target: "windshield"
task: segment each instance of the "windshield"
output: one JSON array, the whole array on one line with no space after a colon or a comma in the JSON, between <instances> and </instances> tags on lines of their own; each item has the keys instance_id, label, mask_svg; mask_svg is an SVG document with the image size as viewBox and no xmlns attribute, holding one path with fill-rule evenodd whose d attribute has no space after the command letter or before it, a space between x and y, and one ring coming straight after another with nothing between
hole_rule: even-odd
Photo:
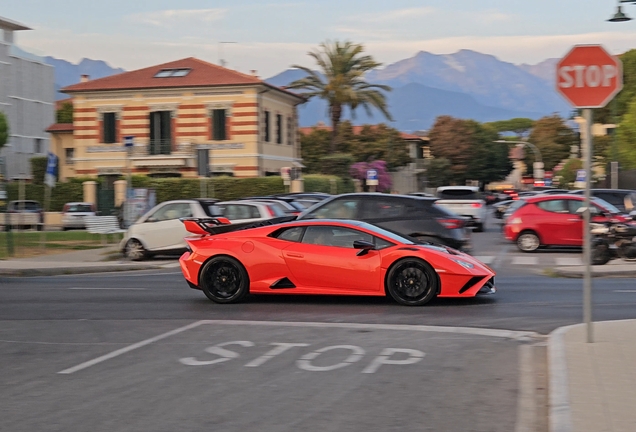
<instances>
[{"instance_id":1,"label":"windshield","mask_svg":"<svg viewBox=\"0 0 636 432\"><path fill-rule=\"evenodd\" d=\"M93 211L92 206L91 204L73 204L69 205L66 211L69 212L91 212Z\"/></svg>"},{"instance_id":2,"label":"windshield","mask_svg":"<svg viewBox=\"0 0 636 432\"><path fill-rule=\"evenodd\" d=\"M363 222L359 226L391 239L397 242L404 244L415 244L414 242L400 235L371 224Z\"/></svg>"},{"instance_id":3,"label":"windshield","mask_svg":"<svg viewBox=\"0 0 636 432\"><path fill-rule=\"evenodd\" d=\"M451 199L472 200L476 200L481 199L481 195L478 191L471 189L446 189L444 190L437 190L437 196L441 199Z\"/></svg>"},{"instance_id":4,"label":"windshield","mask_svg":"<svg viewBox=\"0 0 636 432\"><path fill-rule=\"evenodd\" d=\"M603 208L611 213L621 213L621 212L618 208L606 201L600 198L596 197L591 197L591 201L597 204Z\"/></svg>"}]
</instances>

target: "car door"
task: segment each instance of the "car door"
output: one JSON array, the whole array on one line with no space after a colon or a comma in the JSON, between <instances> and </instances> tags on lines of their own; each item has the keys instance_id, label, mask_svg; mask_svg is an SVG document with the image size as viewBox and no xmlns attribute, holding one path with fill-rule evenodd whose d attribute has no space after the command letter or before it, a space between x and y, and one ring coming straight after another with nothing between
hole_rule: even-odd
<instances>
[{"instance_id":1,"label":"car door","mask_svg":"<svg viewBox=\"0 0 636 432\"><path fill-rule=\"evenodd\" d=\"M570 213L567 203L568 200L560 198L541 201L536 204L539 210L535 216L537 218L536 223L543 244L550 245L580 245L580 240L582 227L582 223L580 218ZM578 240L576 233L578 229Z\"/></svg>"},{"instance_id":2,"label":"car door","mask_svg":"<svg viewBox=\"0 0 636 432\"><path fill-rule=\"evenodd\" d=\"M327 225L312 225L307 227L300 242L291 244L283 250L283 256L298 285L306 287L315 287L330 293L347 292L376 292L382 289L380 263L381 259L379 251L373 250L366 254L358 256L359 249L353 248L353 241L358 240L375 241L372 235L356 230L343 227Z\"/></svg>"},{"instance_id":3,"label":"car door","mask_svg":"<svg viewBox=\"0 0 636 432\"><path fill-rule=\"evenodd\" d=\"M183 224L179 219L183 217L191 217L193 213L190 203L184 202L168 203L158 208L143 221L142 226L138 228L139 235L146 246L147 250L167 250L185 248L185 242L184 238L188 234Z\"/></svg>"}]
</instances>

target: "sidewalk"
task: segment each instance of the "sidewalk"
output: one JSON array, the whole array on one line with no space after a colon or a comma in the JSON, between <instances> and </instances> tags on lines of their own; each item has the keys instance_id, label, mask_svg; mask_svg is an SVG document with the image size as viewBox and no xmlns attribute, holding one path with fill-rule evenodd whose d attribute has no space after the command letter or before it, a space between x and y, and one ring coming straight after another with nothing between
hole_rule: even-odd
<instances>
[{"instance_id":1,"label":"sidewalk","mask_svg":"<svg viewBox=\"0 0 636 432\"><path fill-rule=\"evenodd\" d=\"M593 343L586 343L586 326L582 324L557 329L550 335L548 351L550 392L550 432L636 432L636 411L634 404L636 397L636 320L593 322Z\"/></svg>"},{"instance_id":2,"label":"sidewalk","mask_svg":"<svg viewBox=\"0 0 636 432\"><path fill-rule=\"evenodd\" d=\"M123 271L156 269L177 268L179 263L176 259L166 260L150 260L138 262L129 261L120 256L117 251L117 246L112 245L101 248L27 258L0 260L0 276L39 276Z\"/></svg>"},{"instance_id":3,"label":"sidewalk","mask_svg":"<svg viewBox=\"0 0 636 432\"><path fill-rule=\"evenodd\" d=\"M597 265L591 266L592 277L636 277L636 262L626 262L622 260L614 260L605 265ZM557 267L550 269L553 276L572 278L584 278L585 266L565 266L563 267Z\"/></svg>"}]
</instances>

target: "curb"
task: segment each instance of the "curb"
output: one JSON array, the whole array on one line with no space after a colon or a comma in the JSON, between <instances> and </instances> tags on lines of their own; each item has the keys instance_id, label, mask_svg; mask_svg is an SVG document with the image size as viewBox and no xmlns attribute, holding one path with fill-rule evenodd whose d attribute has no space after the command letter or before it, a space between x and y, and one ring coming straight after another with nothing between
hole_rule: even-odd
<instances>
[{"instance_id":1,"label":"curb","mask_svg":"<svg viewBox=\"0 0 636 432\"><path fill-rule=\"evenodd\" d=\"M559 328L550 333L548 340L549 394L549 428L550 432L572 432L572 424L568 382L568 371L566 354L564 340L565 333L574 328L585 324L576 324Z\"/></svg>"},{"instance_id":2,"label":"curb","mask_svg":"<svg viewBox=\"0 0 636 432\"><path fill-rule=\"evenodd\" d=\"M0 276L11 277L26 277L49 276L96 273L113 272L118 272L140 270L165 269L163 266L157 265L131 265L122 264L118 265L99 266L81 267L36 268L32 269L0 269Z\"/></svg>"},{"instance_id":3,"label":"curb","mask_svg":"<svg viewBox=\"0 0 636 432\"><path fill-rule=\"evenodd\" d=\"M636 277L636 267L632 270L623 270L601 269L600 266L595 266L592 270L592 278L604 277L627 278L631 278ZM544 270L550 270L554 276L569 278L584 278L584 268L562 267L558 267L556 268L550 268Z\"/></svg>"}]
</instances>

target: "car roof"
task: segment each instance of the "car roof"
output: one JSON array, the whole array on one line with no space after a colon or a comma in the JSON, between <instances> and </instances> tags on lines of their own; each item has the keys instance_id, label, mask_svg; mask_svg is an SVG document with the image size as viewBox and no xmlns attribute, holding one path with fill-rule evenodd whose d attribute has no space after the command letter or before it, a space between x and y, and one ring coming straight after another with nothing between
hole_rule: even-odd
<instances>
[{"instance_id":1,"label":"car roof","mask_svg":"<svg viewBox=\"0 0 636 432\"><path fill-rule=\"evenodd\" d=\"M479 191L479 187L475 186L442 186L437 188L437 191L452 190L466 190Z\"/></svg>"},{"instance_id":2,"label":"car roof","mask_svg":"<svg viewBox=\"0 0 636 432\"><path fill-rule=\"evenodd\" d=\"M368 198L372 197L387 198L395 198L413 200L417 200L421 202L434 202L440 200L435 197L426 197L415 195L387 194L376 192L355 192L353 193L349 193L337 195L332 196L331 198L351 197Z\"/></svg>"}]
</instances>

